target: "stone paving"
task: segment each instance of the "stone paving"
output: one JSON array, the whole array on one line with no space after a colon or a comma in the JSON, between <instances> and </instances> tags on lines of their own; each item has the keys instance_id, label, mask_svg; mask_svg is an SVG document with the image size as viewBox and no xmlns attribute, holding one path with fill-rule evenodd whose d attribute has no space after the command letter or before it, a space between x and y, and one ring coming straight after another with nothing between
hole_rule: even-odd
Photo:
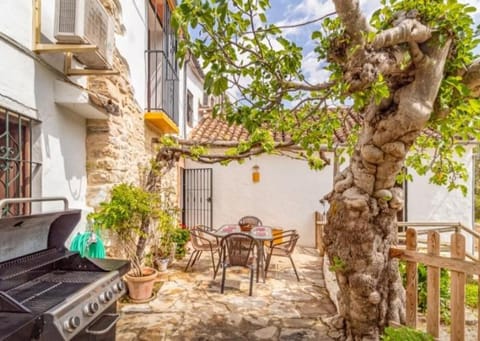
<instances>
[{"instance_id":1,"label":"stone paving","mask_svg":"<svg viewBox=\"0 0 480 341\"><path fill-rule=\"evenodd\" d=\"M302 281L297 282L288 258L273 257L266 282L254 283L253 296L248 296L249 270L241 268L231 268L227 269L225 294L220 294L220 283L221 273L214 281L209 253L204 253L193 269L186 273L182 271L188 258L174 264L166 273L159 276L162 283L155 298L150 302L142 304L121 303L119 308L122 315L117 327L117 341L138 340L196 340L200 341L215 340L313 340L320 341L344 339L342 333L334 327L336 310L327 293L322 272L322 260L315 249L298 247L293 257Z\"/></svg>"}]
</instances>

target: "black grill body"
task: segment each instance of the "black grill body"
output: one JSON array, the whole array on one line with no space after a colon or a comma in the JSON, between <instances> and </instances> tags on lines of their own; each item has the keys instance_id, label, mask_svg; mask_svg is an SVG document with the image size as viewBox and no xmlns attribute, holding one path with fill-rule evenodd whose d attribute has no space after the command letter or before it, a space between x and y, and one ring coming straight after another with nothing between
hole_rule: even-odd
<instances>
[{"instance_id":1,"label":"black grill body","mask_svg":"<svg viewBox=\"0 0 480 341\"><path fill-rule=\"evenodd\" d=\"M0 218L0 341L37 340L53 341L60 340L115 340L115 324L118 319L116 312L116 301L127 292L121 277L131 268L127 260L82 258L78 253L69 251L64 245L80 218L81 210L66 209L61 211L24 216Z\"/></svg>"}]
</instances>

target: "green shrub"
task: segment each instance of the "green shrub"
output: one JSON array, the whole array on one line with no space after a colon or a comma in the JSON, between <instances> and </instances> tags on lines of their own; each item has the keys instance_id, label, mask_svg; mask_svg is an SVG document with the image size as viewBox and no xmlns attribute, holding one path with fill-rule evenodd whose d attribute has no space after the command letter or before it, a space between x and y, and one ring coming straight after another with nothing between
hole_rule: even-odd
<instances>
[{"instance_id":1,"label":"green shrub","mask_svg":"<svg viewBox=\"0 0 480 341\"><path fill-rule=\"evenodd\" d=\"M172 237L172 241L177 244L176 245L175 259L183 259L186 253L186 244L189 240L190 234L189 230L185 229L177 228L174 233Z\"/></svg>"},{"instance_id":2,"label":"green shrub","mask_svg":"<svg viewBox=\"0 0 480 341\"><path fill-rule=\"evenodd\" d=\"M440 274L440 315L442 322L449 324L450 322L450 276L447 270L442 268ZM425 313L427 309L427 267L422 264L418 264L417 268L418 274L418 310L423 313ZM405 262L401 262L399 267L403 282L404 287L406 287L406 266Z\"/></svg>"},{"instance_id":3,"label":"green shrub","mask_svg":"<svg viewBox=\"0 0 480 341\"><path fill-rule=\"evenodd\" d=\"M384 330L384 334L381 339L384 341L432 341L435 339L429 334L425 333L421 331L406 327L396 328L388 327Z\"/></svg>"},{"instance_id":4,"label":"green shrub","mask_svg":"<svg viewBox=\"0 0 480 341\"><path fill-rule=\"evenodd\" d=\"M467 283L466 286L466 305L471 308L476 309L478 306L478 298L479 300L478 293L478 284L476 283Z\"/></svg>"}]
</instances>

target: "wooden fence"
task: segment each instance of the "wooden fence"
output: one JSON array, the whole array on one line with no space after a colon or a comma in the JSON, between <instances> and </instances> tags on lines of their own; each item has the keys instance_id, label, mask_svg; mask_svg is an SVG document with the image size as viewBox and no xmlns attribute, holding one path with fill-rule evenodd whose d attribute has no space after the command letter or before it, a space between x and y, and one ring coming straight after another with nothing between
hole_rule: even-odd
<instances>
[{"instance_id":1,"label":"wooden fence","mask_svg":"<svg viewBox=\"0 0 480 341\"><path fill-rule=\"evenodd\" d=\"M324 213L323 214L317 211L315 213L315 246L316 248L319 252L320 256L324 257L325 249L324 251L323 235L324 227L326 223L326 217Z\"/></svg>"},{"instance_id":2,"label":"wooden fence","mask_svg":"<svg viewBox=\"0 0 480 341\"><path fill-rule=\"evenodd\" d=\"M451 281L450 285L451 293L450 303L451 311L451 340L460 341L465 340L465 293L466 275L480 275L480 263L470 254L470 261L466 261L465 237L462 233L463 229L458 226L454 226L451 234L449 256L440 255L440 247L441 243L440 232L451 232L452 228L447 231L445 227L438 230L434 229L418 232L413 228L407 228L405 248L390 248L390 256L406 261L406 322L408 327L417 328L417 284L417 264L421 263L427 266L427 314L426 318L427 332L438 339L440 331L440 269L445 269L451 272ZM427 246L426 253L419 252L417 235L427 233ZM477 339L480 340L480 326L477 320ZM478 238L478 234L469 230L466 232L472 234L474 238Z\"/></svg>"}]
</instances>

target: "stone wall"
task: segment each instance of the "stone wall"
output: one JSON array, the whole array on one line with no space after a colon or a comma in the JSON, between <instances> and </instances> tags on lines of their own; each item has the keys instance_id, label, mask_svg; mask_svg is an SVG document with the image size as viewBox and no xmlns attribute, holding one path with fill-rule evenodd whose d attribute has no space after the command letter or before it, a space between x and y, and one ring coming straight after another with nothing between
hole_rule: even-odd
<instances>
[{"instance_id":1,"label":"stone wall","mask_svg":"<svg viewBox=\"0 0 480 341\"><path fill-rule=\"evenodd\" d=\"M118 113L110 116L108 120L88 120L86 145L87 149L87 179L88 183L87 196L87 205L94 207L106 199L112 186L122 182L140 184L142 170L148 166L148 161L153 155L152 138L160 136L161 133L156 131L145 123L143 109L134 97L134 90L131 84L128 64L115 48L113 68L119 71L119 75L111 76L102 75L89 77L88 84L89 90L107 97L111 102L113 106L118 106ZM118 2L113 0L101 0L105 7L115 18L117 34L122 34L124 29L121 20L120 13L121 9ZM136 89L137 92L145 89Z\"/></svg>"}]
</instances>

